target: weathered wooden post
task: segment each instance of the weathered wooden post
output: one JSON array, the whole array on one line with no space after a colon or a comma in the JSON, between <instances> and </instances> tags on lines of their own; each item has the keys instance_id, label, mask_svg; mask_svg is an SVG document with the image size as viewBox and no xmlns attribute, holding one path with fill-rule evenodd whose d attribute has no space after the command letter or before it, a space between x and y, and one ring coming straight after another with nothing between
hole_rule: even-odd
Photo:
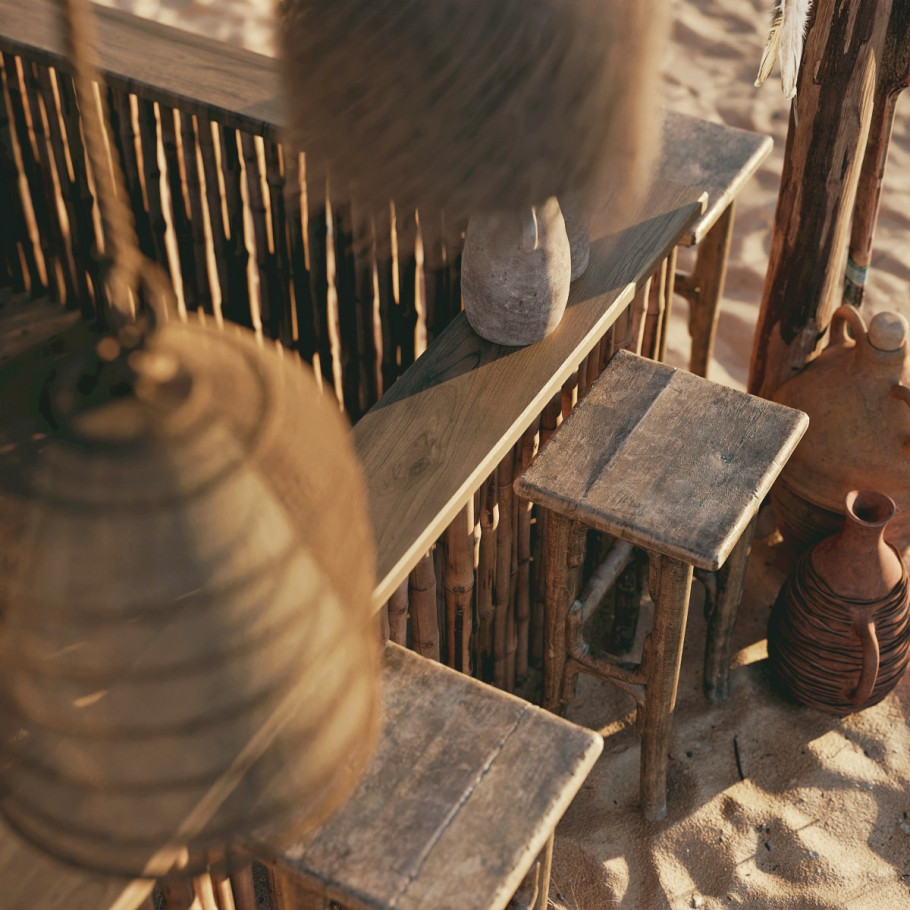
<instances>
[{"instance_id":1,"label":"weathered wooden post","mask_svg":"<svg viewBox=\"0 0 910 910\"><path fill-rule=\"evenodd\" d=\"M878 78L871 126L857 191L844 291L844 302L861 307L880 205L884 174L894 121L897 99L910 82L910 1L893 2Z\"/></svg>"},{"instance_id":2,"label":"weathered wooden post","mask_svg":"<svg viewBox=\"0 0 910 910\"><path fill-rule=\"evenodd\" d=\"M793 103L768 268L751 363L750 391L767 397L811 358L837 306L841 301L853 209L872 116L878 78L892 6L908 7L905 0L819 0L814 20L805 45L797 95Z\"/></svg>"}]
</instances>

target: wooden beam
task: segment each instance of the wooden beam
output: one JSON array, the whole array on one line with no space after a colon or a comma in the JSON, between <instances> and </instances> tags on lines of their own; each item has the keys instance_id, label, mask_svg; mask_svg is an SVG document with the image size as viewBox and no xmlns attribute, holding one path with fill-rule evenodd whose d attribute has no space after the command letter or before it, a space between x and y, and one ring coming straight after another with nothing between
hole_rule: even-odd
<instances>
[{"instance_id":1,"label":"wooden beam","mask_svg":"<svg viewBox=\"0 0 910 910\"><path fill-rule=\"evenodd\" d=\"M797 96L793 103L767 273L752 358L749 390L766 397L803 367L814 354L835 309L840 305L853 207L873 110L876 82L893 0L819 0L804 51Z\"/></svg>"}]
</instances>

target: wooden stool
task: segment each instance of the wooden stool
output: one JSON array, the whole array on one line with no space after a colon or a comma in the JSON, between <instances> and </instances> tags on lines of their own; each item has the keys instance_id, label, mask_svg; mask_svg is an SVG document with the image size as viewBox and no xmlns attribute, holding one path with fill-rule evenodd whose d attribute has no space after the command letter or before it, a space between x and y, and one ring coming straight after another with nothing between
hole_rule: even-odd
<instances>
[{"instance_id":1,"label":"wooden stool","mask_svg":"<svg viewBox=\"0 0 910 910\"><path fill-rule=\"evenodd\" d=\"M602 750L602 737L517 698L390 643L383 656L383 728L375 755L352 796L307 840L284 848L269 864L277 910L321 910L339 904L346 910L454 910L464 908L546 910L554 829ZM254 843L249 845L254 855L268 855Z\"/></svg>"},{"instance_id":2,"label":"wooden stool","mask_svg":"<svg viewBox=\"0 0 910 910\"><path fill-rule=\"evenodd\" d=\"M514 487L519 495L547 508L545 635L544 650L544 706L558 711L570 696L579 669L612 681L636 697L642 746L641 803L645 816L653 821L665 816L667 755L694 567L721 572L708 629L705 684L715 700L726 696L732 634L757 509L809 423L805 414L620 350ZM592 653L580 633L587 610L578 603L572 616L566 555L568 539L578 525L601 530L648 552L650 567L649 590L655 606L654 621L638 666L629 666Z\"/></svg>"},{"instance_id":3,"label":"wooden stool","mask_svg":"<svg viewBox=\"0 0 910 910\"><path fill-rule=\"evenodd\" d=\"M705 377L713 353L720 304L725 282L736 198L743 186L769 154L773 145L771 137L676 113L668 112L663 125L663 150L658 172L662 176L708 191L708 201L705 211L692 225L679 245L698 248L693 269L689 274L676 273L672 255L664 278L651 291L662 299L661 314L665 326L669 316L673 292L683 296L689 304L689 331L692 341L689 369L696 374ZM667 331L663 327L657 359L664 359Z\"/></svg>"}]
</instances>

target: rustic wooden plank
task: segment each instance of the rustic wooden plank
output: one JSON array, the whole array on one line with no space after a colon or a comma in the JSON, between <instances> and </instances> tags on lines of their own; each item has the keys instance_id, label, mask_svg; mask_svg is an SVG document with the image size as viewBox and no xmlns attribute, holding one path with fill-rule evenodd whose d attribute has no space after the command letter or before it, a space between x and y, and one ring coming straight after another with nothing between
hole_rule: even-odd
<instances>
[{"instance_id":1,"label":"rustic wooden plank","mask_svg":"<svg viewBox=\"0 0 910 910\"><path fill-rule=\"evenodd\" d=\"M723 564L809 423L805 414L708 381L683 371L619 351L583 402L572 412L539 458L515 484L520 495L585 524L696 567L715 570Z\"/></svg>"},{"instance_id":2,"label":"rustic wooden plank","mask_svg":"<svg viewBox=\"0 0 910 910\"><path fill-rule=\"evenodd\" d=\"M704 120L668 110L665 115L662 136L663 144L657 172L661 176L704 189L709 194L705 212L694 222L681 241L682 245L691 246L698 244L771 152L773 140L768 136Z\"/></svg>"},{"instance_id":3,"label":"rustic wooden plank","mask_svg":"<svg viewBox=\"0 0 910 910\"><path fill-rule=\"evenodd\" d=\"M640 220L625 229L611 233L593 220L591 261L585 274L572 285L566 313L558 330L536 345L519 349L495 345L478 337L461 314L354 428L354 442L365 469L378 548L376 601L377 609L389 596L537 416L629 302L637 286L671 250L703 207L701 191L659 179L642 205Z\"/></svg>"},{"instance_id":4,"label":"rustic wooden plank","mask_svg":"<svg viewBox=\"0 0 910 910\"><path fill-rule=\"evenodd\" d=\"M130 15L122 11L96 6L94 10L97 52L101 70L108 83L122 91L140 93L149 98L200 116L213 117L228 125L276 138L283 121L283 103L274 59ZM0 20L3 24L0 49L26 54L32 59L70 70L63 45L58 6L53 0L0 0Z\"/></svg>"},{"instance_id":5,"label":"rustic wooden plank","mask_svg":"<svg viewBox=\"0 0 910 910\"><path fill-rule=\"evenodd\" d=\"M384 731L371 763L353 796L309 841L284 850L273 862L279 871L306 879L326 896L352 908L396 908L400 910L444 910L467 907L504 908L586 776L602 747L600 737L517 699L393 645L386 646L383 677Z\"/></svg>"}]
</instances>

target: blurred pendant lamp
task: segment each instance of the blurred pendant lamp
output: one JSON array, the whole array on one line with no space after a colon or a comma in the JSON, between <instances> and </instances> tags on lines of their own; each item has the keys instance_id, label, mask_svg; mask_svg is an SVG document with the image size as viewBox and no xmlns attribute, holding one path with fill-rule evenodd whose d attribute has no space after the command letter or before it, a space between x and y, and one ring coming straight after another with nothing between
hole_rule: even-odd
<instances>
[{"instance_id":1,"label":"blurred pendant lamp","mask_svg":"<svg viewBox=\"0 0 910 910\"><path fill-rule=\"evenodd\" d=\"M586 196L608 186L626 197L646 175L658 145L660 53L670 18L665 0L285 0L279 0L279 31L289 124L298 146L307 152L307 172L317 197L327 172L333 197L352 198L375 211L393 200L400 211L415 207L445 210L453 222L482 211L524 209L571 190Z\"/></svg>"},{"instance_id":2,"label":"blurred pendant lamp","mask_svg":"<svg viewBox=\"0 0 910 910\"><path fill-rule=\"evenodd\" d=\"M139 255L117 168L105 149L85 0L64 0L70 55L103 224L108 265L109 329L75 355L31 369L31 409L6 407L0 423L0 583L0 814L9 826L49 854L87 869L130 877L193 873L224 861L256 831L256 840L294 838L326 816L351 790L371 751L378 724L378 636L371 609L374 557L364 485L343 420L304 365L241 329L216 330L172 319L172 289L158 268ZM149 312L134 318L135 300L145 300Z\"/></svg>"}]
</instances>

